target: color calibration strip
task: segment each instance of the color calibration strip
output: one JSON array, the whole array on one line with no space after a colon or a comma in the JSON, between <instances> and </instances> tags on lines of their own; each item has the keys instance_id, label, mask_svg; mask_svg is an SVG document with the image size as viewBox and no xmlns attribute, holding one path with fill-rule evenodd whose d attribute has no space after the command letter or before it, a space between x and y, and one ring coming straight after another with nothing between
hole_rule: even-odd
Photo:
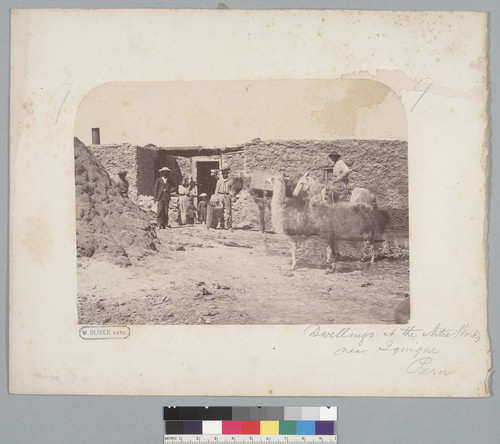
<instances>
[{"instance_id":1,"label":"color calibration strip","mask_svg":"<svg viewBox=\"0 0 500 444\"><path fill-rule=\"evenodd\" d=\"M334 423L337 419L337 407L164 407L165 431L165 442L225 442L222 438L231 436L231 442L246 442L243 436L250 437L249 442L260 442L254 438L267 435L266 442L296 442L289 439L294 436L309 437L332 437L326 441L322 438L322 442L336 442L336 436L334 436ZM312 440L305 440L301 438L301 442L320 442ZM205 440L210 434L213 439ZM181 437L188 438L189 434L189 440L181 439ZM201 434L205 438L200 441ZM283 439L268 439L272 437ZM178 439L173 439L175 435Z\"/></svg>"}]
</instances>

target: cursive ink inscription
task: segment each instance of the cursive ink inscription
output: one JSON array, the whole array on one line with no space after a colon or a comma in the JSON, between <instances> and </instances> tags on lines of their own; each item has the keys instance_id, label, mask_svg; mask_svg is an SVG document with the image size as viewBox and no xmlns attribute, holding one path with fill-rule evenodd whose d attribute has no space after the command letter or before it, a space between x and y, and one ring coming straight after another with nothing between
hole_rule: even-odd
<instances>
[{"instance_id":1,"label":"cursive ink inscription","mask_svg":"<svg viewBox=\"0 0 500 444\"><path fill-rule=\"evenodd\" d=\"M345 347L341 347L334 352L334 355L339 356L337 355L352 354L356 355L360 354L363 354L369 350L364 349L352 348Z\"/></svg>"},{"instance_id":2,"label":"cursive ink inscription","mask_svg":"<svg viewBox=\"0 0 500 444\"><path fill-rule=\"evenodd\" d=\"M318 324L307 326L303 333L308 336L316 338L335 339L358 339L358 345L361 347L366 339L374 337L376 335L372 332L358 332L352 331L350 327L345 328L345 327L338 330L322 330Z\"/></svg>"},{"instance_id":3,"label":"cursive ink inscription","mask_svg":"<svg viewBox=\"0 0 500 444\"><path fill-rule=\"evenodd\" d=\"M481 339L481 332L468 323L450 326L439 323L424 328L420 325L394 326L380 331L351 327L311 325L302 330L302 334L312 339L331 339L325 343L332 344L332 354L341 360L343 356L348 356L352 359L358 359L363 360L376 355L384 355L390 360L396 359L398 364L410 375L421 376L434 376L445 377L455 373L459 370L451 366L442 362L456 341L478 343ZM360 358L352 358L356 356Z\"/></svg>"},{"instance_id":4,"label":"cursive ink inscription","mask_svg":"<svg viewBox=\"0 0 500 444\"><path fill-rule=\"evenodd\" d=\"M450 375L454 373L454 371L449 371L445 369L437 369L432 365L433 359L430 357L422 357L412 362L407 368L407 373L412 374L416 374L426 376L446 376Z\"/></svg>"},{"instance_id":5,"label":"cursive ink inscription","mask_svg":"<svg viewBox=\"0 0 500 444\"><path fill-rule=\"evenodd\" d=\"M444 338L466 338L470 339L476 343L480 340L480 334L478 330L474 330L474 331L469 328L469 324L464 324L457 329L451 329L443 327L439 322L435 327L430 330L423 332L422 335L423 337Z\"/></svg>"},{"instance_id":6,"label":"cursive ink inscription","mask_svg":"<svg viewBox=\"0 0 500 444\"><path fill-rule=\"evenodd\" d=\"M380 351L389 353L393 356L396 356L398 354L408 354L412 355L414 359L415 359L421 355L436 354L440 351L434 347L426 347L422 346L416 347L401 347L395 346L392 340L386 342L385 346L379 347Z\"/></svg>"}]
</instances>

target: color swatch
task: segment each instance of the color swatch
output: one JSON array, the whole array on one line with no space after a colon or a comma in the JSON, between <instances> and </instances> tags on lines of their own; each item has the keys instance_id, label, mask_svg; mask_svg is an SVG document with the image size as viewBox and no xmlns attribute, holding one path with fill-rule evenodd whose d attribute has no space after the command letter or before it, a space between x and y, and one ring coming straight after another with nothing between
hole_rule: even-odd
<instances>
[{"instance_id":1,"label":"color swatch","mask_svg":"<svg viewBox=\"0 0 500 444\"><path fill-rule=\"evenodd\" d=\"M337 419L337 407L164 407L165 435L172 435L304 435L334 435L334 423Z\"/></svg>"}]
</instances>

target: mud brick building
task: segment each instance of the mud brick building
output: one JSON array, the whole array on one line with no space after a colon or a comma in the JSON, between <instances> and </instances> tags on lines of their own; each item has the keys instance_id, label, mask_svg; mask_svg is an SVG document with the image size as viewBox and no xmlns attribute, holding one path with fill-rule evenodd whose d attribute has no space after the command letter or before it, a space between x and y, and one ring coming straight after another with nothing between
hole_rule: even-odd
<instances>
[{"instance_id":1,"label":"mud brick building","mask_svg":"<svg viewBox=\"0 0 500 444\"><path fill-rule=\"evenodd\" d=\"M127 144L105 145L92 145L88 147L113 179L117 179L117 173L121 170L127 170L127 177L130 184L130 197L135 200L140 196L151 196L155 180L161 167L166 166L172 170L172 178L179 184L183 178L189 178L198 182L199 193L204 192L210 195L213 185L210 180L210 171L228 166L231 170L231 177L249 178L254 170L276 171L283 172L292 186L305 171L326 165L328 153L334 150L340 153L351 169L350 182L352 187L365 187L376 193L379 209L386 210L395 226L408 230L408 142L396 140L356 140L352 139L332 140L266 140L255 139L241 145L222 147L158 147L154 145L147 145L143 147ZM315 174L321 177L322 171L318 170Z\"/></svg>"}]
</instances>

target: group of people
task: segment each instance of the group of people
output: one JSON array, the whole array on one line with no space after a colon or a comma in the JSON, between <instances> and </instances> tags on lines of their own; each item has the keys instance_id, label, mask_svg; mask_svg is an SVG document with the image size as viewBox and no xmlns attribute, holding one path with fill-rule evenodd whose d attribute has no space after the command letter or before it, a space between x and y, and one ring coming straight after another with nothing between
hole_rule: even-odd
<instances>
[{"instance_id":1,"label":"group of people","mask_svg":"<svg viewBox=\"0 0 500 444\"><path fill-rule=\"evenodd\" d=\"M198 188L196 182L192 181L190 183L187 179L183 179L182 183L178 187L178 209L179 225L194 224L196 219L202 223L206 220L206 201L207 195L204 193L198 195Z\"/></svg>"},{"instance_id":2,"label":"group of people","mask_svg":"<svg viewBox=\"0 0 500 444\"><path fill-rule=\"evenodd\" d=\"M178 194L178 212L180 225L192 224L196 221L206 224L208 204L216 206L221 210L220 219L217 223L221 228L232 229L232 195L229 177L229 168L219 170L219 177L215 188L215 192L208 201L209 196L205 193L198 194L198 188L196 182L184 179L180 185L176 185L171 178L171 170L167 167L163 167L159 170L160 176L155 181L153 193L153 198L157 205L157 229L170 228L168 211L171 195ZM320 168L325 170L325 182L327 203L331 204L348 199L350 192L349 179L350 169L337 152L331 152L328 156L330 163ZM129 184L126 178L126 170L118 173L120 180L118 184L120 194L124 197L128 197Z\"/></svg>"},{"instance_id":3,"label":"group of people","mask_svg":"<svg viewBox=\"0 0 500 444\"><path fill-rule=\"evenodd\" d=\"M160 229L170 228L168 211L171 195L178 194L178 209L179 225L193 224L197 221L202 224L207 222L208 199L208 195L205 193L198 194L198 188L196 182L183 179L182 183L177 186L171 178L171 170L167 167L163 167L159 170L160 175L155 182L153 193L153 198L157 205L157 228ZM229 179L228 175L229 169L224 169L219 172L221 176L217 183L215 193L210 202L214 202L216 198L222 208L223 212L220 222L222 228L231 228L231 199Z\"/></svg>"}]
</instances>

